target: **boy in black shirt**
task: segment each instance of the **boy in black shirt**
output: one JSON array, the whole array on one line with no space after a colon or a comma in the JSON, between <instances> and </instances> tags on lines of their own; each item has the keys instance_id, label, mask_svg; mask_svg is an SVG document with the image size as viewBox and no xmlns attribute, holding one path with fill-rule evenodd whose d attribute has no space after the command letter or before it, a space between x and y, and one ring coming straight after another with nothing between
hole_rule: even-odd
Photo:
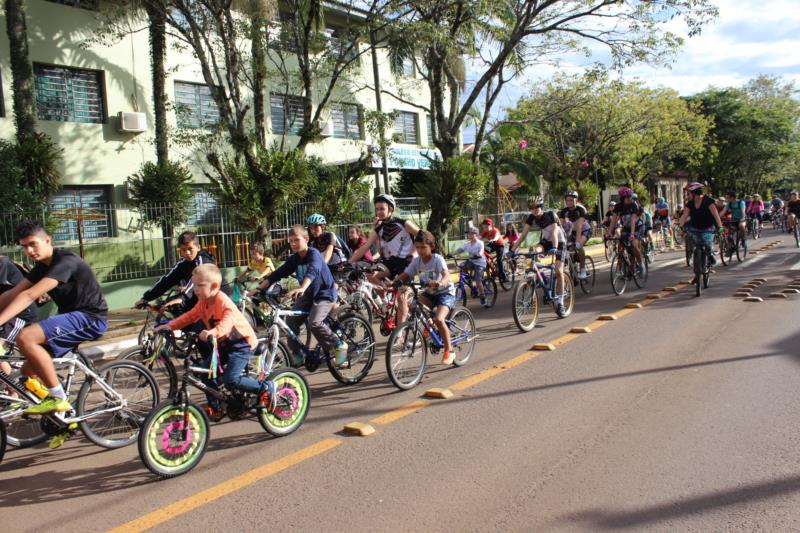
<instances>
[{"instance_id":1,"label":"boy in black shirt","mask_svg":"<svg viewBox=\"0 0 800 533\"><path fill-rule=\"evenodd\" d=\"M21 330L29 324L37 321L36 306L32 303L31 305L5 324L0 329L0 338L11 343L13 343ZM13 288L23 280L22 274L19 268L6 256L0 256L0 295ZM11 368L8 363L0 361L0 370L6 374L10 374ZM0 355L6 353L7 347L3 344L0 348Z\"/></svg>"},{"instance_id":2,"label":"boy in black shirt","mask_svg":"<svg viewBox=\"0 0 800 533\"><path fill-rule=\"evenodd\" d=\"M24 328L17 337L17 343L26 360L21 373L26 376L37 375L48 389L49 394L40 404L27 408L25 414L45 414L68 411L72 408L58 379L52 360L74 349L82 342L96 340L106 332L108 307L94 273L82 259L69 251L53 247L50 237L41 225L35 222L25 222L16 229L16 239L28 257L36 262L34 267L24 280L0 296L0 326L8 322L44 295L48 293L58 308L58 314Z\"/></svg>"}]
</instances>

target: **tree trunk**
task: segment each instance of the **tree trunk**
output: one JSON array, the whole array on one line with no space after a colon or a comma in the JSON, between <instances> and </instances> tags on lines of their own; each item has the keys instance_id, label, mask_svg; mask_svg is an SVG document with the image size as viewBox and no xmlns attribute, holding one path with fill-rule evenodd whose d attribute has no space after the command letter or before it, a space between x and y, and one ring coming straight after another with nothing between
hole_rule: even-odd
<instances>
[{"instance_id":1,"label":"tree trunk","mask_svg":"<svg viewBox=\"0 0 800 533\"><path fill-rule=\"evenodd\" d=\"M20 144L26 140L33 138L36 131L36 104L33 71L29 56L26 21L26 17L23 0L5 0L5 12L7 32L9 43L10 62L12 78L13 105L15 118L17 140Z\"/></svg>"},{"instance_id":2,"label":"tree trunk","mask_svg":"<svg viewBox=\"0 0 800 533\"><path fill-rule=\"evenodd\" d=\"M440 205L432 205L430 215L426 228L432 233L436 240L437 249L442 255L446 255L448 251L444 249L446 245L445 238L448 229L447 216L447 211L445 207Z\"/></svg>"},{"instance_id":3,"label":"tree trunk","mask_svg":"<svg viewBox=\"0 0 800 533\"><path fill-rule=\"evenodd\" d=\"M265 106L265 95L264 91L266 70L266 58L263 29L265 25L263 17L259 15L253 15L251 22L251 47L253 78L253 106L256 138L259 145L264 146L266 141L266 136L265 123L266 119Z\"/></svg>"},{"instance_id":4,"label":"tree trunk","mask_svg":"<svg viewBox=\"0 0 800 533\"><path fill-rule=\"evenodd\" d=\"M167 163L169 159L168 151L167 106L165 61L166 55L166 20L164 10L148 2L145 7L149 20L149 35L152 76L155 143L157 164L161 167Z\"/></svg>"}]
</instances>

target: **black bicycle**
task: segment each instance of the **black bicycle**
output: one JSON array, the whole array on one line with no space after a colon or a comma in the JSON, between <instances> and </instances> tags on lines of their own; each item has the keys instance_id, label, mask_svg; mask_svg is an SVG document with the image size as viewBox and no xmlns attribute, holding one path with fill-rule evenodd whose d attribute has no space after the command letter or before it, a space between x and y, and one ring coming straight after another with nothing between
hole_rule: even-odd
<instances>
[{"instance_id":1,"label":"black bicycle","mask_svg":"<svg viewBox=\"0 0 800 533\"><path fill-rule=\"evenodd\" d=\"M702 231L692 230L690 233L694 242L693 251L693 262L694 276L693 283L695 284L696 296L699 297L701 293L701 284L703 289L707 289L709 285L710 265L710 260L712 252L702 237L704 233L712 233L707 231Z\"/></svg>"},{"instance_id":2,"label":"black bicycle","mask_svg":"<svg viewBox=\"0 0 800 533\"><path fill-rule=\"evenodd\" d=\"M622 238L616 239L616 254L612 261L610 271L612 289L616 295L620 295L624 293L626 289L628 280L632 280L638 288L643 288L646 284L648 276L648 262L643 256L641 260L637 261L632 241L629 234L623 234Z\"/></svg>"}]
</instances>

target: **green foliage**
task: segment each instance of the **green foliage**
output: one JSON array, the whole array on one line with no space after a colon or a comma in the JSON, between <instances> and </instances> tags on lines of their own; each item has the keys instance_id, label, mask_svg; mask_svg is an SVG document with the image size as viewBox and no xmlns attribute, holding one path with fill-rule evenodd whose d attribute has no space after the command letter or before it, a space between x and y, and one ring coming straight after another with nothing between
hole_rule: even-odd
<instances>
[{"instance_id":1,"label":"green foliage","mask_svg":"<svg viewBox=\"0 0 800 533\"><path fill-rule=\"evenodd\" d=\"M28 187L36 194L45 199L61 188L61 174L60 167L63 156L63 149L46 134L37 132L16 146L17 159Z\"/></svg>"},{"instance_id":2,"label":"green foliage","mask_svg":"<svg viewBox=\"0 0 800 533\"><path fill-rule=\"evenodd\" d=\"M596 182L590 179L585 179L578 183L575 188L579 195L579 201L591 212L595 207L599 199L600 192L601 192L600 188L596 183Z\"/></svg>"},{"instance_id":3,"label":"green foliage","mask_svg":"<svg viewBox=\"0 0 800 533\"><path fill-rule=\"evenodd\" d=\"M30 218L41 219L45 214L47 205L44 197L29 187L26 182L25 175L18 159L19 148L17 144L4 140L0 140L0 215L0 244L5 245L13 244L14 229L18 223Z\"/></svg>"},{"instance_id":4,"label":"green foliage","mask_svg":"<svg viewBox=\"0 0 800 533\"><path fill-rule=\"evenodd\" d=\"M370 183L365 178L371 158L369 154L362 156L356 163L340 165L326 165L318 158L311 158L310 162L318 180L310 196L314 203L314 211L324 215L329 224L346 224L358 218L362 208L358 203L369 196L370 190Z\"/></svg>"},{"instance_id":5,"label":"green foliage","mask_svg":"<svg viewBox=\"0 0 800 533\"><path fill-rule=\"evenodd\" d=\"M184 223L189 217L189 203L193 195L191 187L192 176L188 169L179 163L168 160L163 166L153 162L145 162L137 172L127 178L129 195L137 207L147 225L157 225L174 226Z\"/></svg>"}]
</instances>

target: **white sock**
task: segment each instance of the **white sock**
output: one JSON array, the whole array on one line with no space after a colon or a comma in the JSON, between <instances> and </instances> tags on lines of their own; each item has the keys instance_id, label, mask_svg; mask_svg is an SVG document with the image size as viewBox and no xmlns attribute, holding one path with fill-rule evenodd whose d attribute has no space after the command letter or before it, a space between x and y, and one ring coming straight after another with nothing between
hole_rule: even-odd
<instances>
[{"instance_id":1,"label":"white sock","mask_svg":"<svg viewBox=\"0 0 800 533\"><path fill-rule=\"evenodd\" d=\"M58 385L57 387L49 388L48 387L49 395L53 397L61 399L66 400L67 398L62 386Z\"/></svg>"}]
</instances>

